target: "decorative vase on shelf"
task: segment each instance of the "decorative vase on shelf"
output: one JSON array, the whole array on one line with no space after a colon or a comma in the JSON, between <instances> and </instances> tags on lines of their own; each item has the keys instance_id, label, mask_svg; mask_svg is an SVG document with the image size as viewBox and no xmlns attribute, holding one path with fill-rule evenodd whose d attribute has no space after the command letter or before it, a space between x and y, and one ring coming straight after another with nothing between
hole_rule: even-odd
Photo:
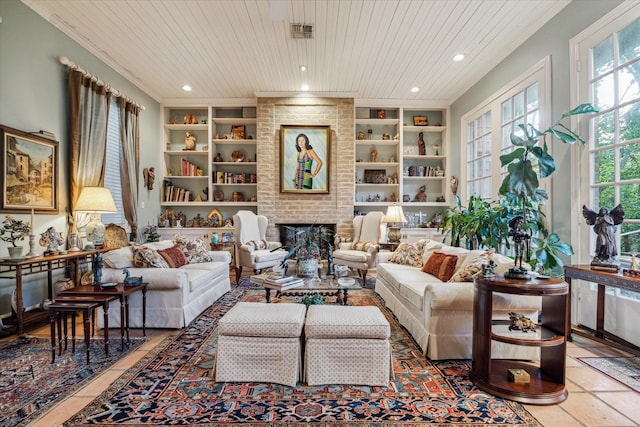
<instances>
[{"instance_id":1,"label":"decorative vase on shelf","mask_svg":"<svg viewBox=\"0 0 640 427\"><path fill-rule=\"evenodd\" d=\"M7 248L9 253L9 257L12 258L19 258L22 256L23 248L22 246L11 246Z\"/></svg>"}]
</instances>

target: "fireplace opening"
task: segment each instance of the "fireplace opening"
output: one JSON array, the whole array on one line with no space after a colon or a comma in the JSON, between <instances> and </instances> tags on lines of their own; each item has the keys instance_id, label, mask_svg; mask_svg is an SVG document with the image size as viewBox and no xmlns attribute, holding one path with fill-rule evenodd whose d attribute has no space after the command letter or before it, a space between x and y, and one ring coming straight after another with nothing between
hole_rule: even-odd
<instances>
[{"instance_id":1,"label":"fireplace opening","mask_svg":"<svg viewBox=\"0 0 640 427\"><path fill-rule=\"evenodd\" d=\"M327 230L330 230L332 236L335 234L336 224L326 223L292 223L286 224L276 224L279 234L280 241L286 249L290 248L295 241L296 234L299 230L307 228L312 225L316 227L322 227ZM328 247L329 243L316 241L320 248L322 259L327 259ZM333 247L333 237L330 243Z\"/></svg>"}]
</instances>

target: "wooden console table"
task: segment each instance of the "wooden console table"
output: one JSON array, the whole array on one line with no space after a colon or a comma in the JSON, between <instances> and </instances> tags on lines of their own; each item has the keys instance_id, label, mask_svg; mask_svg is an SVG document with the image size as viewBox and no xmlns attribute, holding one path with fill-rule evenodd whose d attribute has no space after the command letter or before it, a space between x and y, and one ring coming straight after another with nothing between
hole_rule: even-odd
<instances>
[{"instance_id":1,"label":"wooden console table","mask_svg":"<svg viewBox=\"0 0 640 427\"><path fill-rule=\"evenodd\" d=\"M593 269L588 265L571 265L564 267L565 280L571 288L572 279L579 279L597 284L597 296L596 327L595 331L580 325L571 325L571 333L578 335L585 336L600 342L605 342L616 347L640 356L640 347L637 346L609 332L605 331L604 327L605 313L605 286L609 286L628 290L640 293L640 277L624 275L618 272L611 272Z\"/></svg>"},{"instance_id":2,"label":"wooden console table","mask_svg":"<svg viewBox=\"0 0 640 427\"><path fill-rule=\"evenodd\" d=\"M79 265L87 263L91 263L95 254L100 251L95 250L85 251L68 252L64 254L59 254L26 258L0 258L0 279L10 279L15 280L16 290L16 331L19 336L24 335L24 323L27 313L23 313L23 302L22 289L23 277L43 272L47 272L48 294L48 299L53 300L53 271L58 269L69 268L71 272L71 276L75 284L80 283L80 272Z\"/></svg>"},{"instance_id":3,"label":"wooden console table","mask_svg":"<svg viewBox=\"0 0 640 427\"><path fill-rule=\"evenodd\" d=\"M532 279L528 280L508 279L500 276L493 278L477 278L474 285L473 336L471 380L478 387L494 395L523 403L545 405L558 403L564 401L568 395L565 385L566 347L569 319L569 285L560 279ZM494 293L503 293L516 295L537 296L542 297L542 320L535 331L526 332L509 330L510 320L493 320L492 304ZM522 346L540 347L540 362L501 359L492 359L491 349L493 341ZM508 377L509 370L524 370L530 375L529 382L511 382Z\"/></svg>"}]
</instances>

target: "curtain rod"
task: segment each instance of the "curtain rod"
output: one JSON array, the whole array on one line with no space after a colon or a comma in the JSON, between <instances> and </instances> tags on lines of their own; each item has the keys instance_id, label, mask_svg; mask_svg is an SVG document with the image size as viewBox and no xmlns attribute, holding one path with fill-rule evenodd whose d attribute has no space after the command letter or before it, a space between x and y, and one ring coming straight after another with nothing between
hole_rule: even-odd
<instances>
[{"instance_id":1,"label":"curtain rod","mask_svg":"<svg viewBox=\"0 0 640 427\"><path fill-rule=\"evenodd\" d=\"M144 111L145 107L126 95L122 92L114 88L110 85L103 81L93 74L86 70L82 68L77 64L65 56L60 56L58 59L60 63L72 69L84 74L85 76L90 78L98 84L105 86L107 90L114 94L116 97L120 97L133 104L137 107Z\"/></svg>"}]
</instances>

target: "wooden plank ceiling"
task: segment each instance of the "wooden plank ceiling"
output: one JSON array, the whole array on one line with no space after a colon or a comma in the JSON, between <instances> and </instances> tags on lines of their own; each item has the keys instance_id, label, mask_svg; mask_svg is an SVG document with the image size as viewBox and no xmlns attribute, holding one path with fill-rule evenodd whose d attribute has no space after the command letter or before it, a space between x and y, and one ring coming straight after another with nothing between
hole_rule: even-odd
<instances>
[{"instance_id":1,"label":"wooden plank ceiling","mask_svg":"<svg viewBox=\"0 0 640 427\"><path fill-rule=\"evenodd\" d=\"M302 84L308 84L310 92L329 93L348 93L361 100L398 100L450 104L565 6L570 0L113 0L22 0L28 6L158 101L183 98L251 98L260 93L298 92ZM313 24L312 39L293 39L290 35L291 23ZM463 62L452 62L453 56L459 53L467 55ZM190 84L194 90L188 94L181 90L182 84ZM299 70L300 64L309 67L305 73ZM421 88L416 94L410 91L413 86ZM62 50L59 55L71 56Z\"/></svg>"}]
</instances>

